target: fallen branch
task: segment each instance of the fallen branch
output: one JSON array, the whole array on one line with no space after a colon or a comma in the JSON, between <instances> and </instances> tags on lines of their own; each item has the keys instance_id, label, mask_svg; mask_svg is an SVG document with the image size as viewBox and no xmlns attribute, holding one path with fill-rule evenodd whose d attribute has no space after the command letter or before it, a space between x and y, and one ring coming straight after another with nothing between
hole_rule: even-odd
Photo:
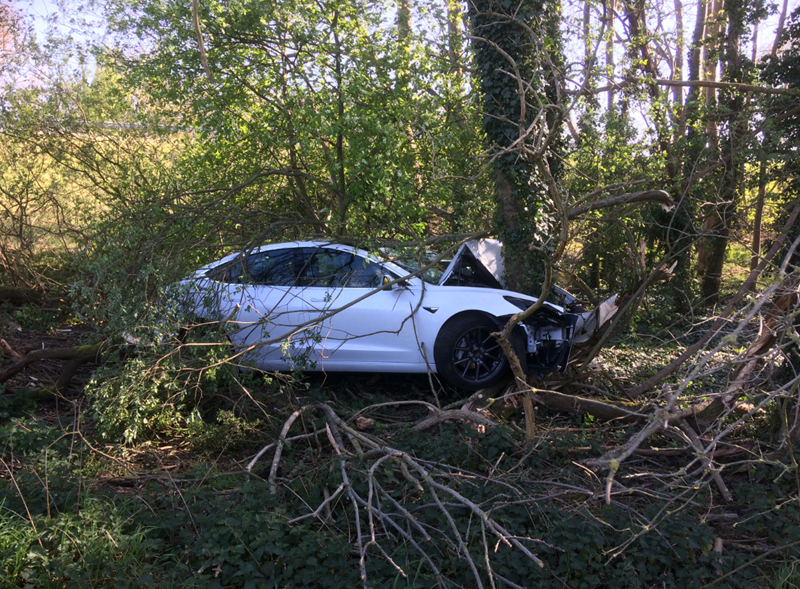
<instances>
[{"instance_id":1,"label":"fallen branch","mask_svg":"<svg viewBox=\"0 0 800 589\"><path fill-rule=\"evenodd\" d=\"M490 557L496 550L490 542L502 544L520 553L539 567L543 566L543 562L521 543L525 540L541 542L533 538L525 538L503 527L485 506L474 502L465 494L457 481L463 481L467 490L474 486L469 480L477 479L489 484L502 484L505 493L522 494L511 485L458 468L422 461L403 451L387 446L382 440L358 431L341 418L328 404L320 404L304 406L292 413L284 423L278 440L262 450L245 469L248 473L269 448L275 448L268 483L273 493L278 489L278 465L282 457L281 451L300 415L312 411L322 413L325 419L325 431L332 450L332 465L340 474L341 480L334 492L327 495L314 507L288 521L294 523L317 518L334 507L347 510L352 532L351 542L359 557L359 569L363 586L368 586L366 561L370 554L379 554L405 578L407 572L390 555L395 551L384 545L391 541L405 543L419 554L442 588L452 585L454 581L445 577L435 563L441 555L428 553L440 543L454 552L469 570L476 586L481 587L487 575L493 587L498 579ZM391 476L399 472L408 483L408 492L430 496L432 502L420 506L412 513L395 499L396 489L388 493L381 484L387 470ZM447 419L465 419L471 422L492 425L492 421L478 413L462 409L439 411L417 423L418 431ZM475 559L471 536L462 529L459 512L464 509L482 525L484 563ZM344 443L347 439L353 447L353 453ZM421 513L432 510L430 519Z\"/></svg>"},{"instance_id":2,"label":"fallen branch","mask_svg":"<svg viewBox=\"0 0 800 589\"><path fill-rule=\"evenodd\" d=\"M2 351L2 355L6 357L13 358L17 360L21 359L24 355L13 348L7 343L5 339L0 339L0 351Z\"/></svg>"},{"instance_id":3,"label":"fallen branch","mask_svg":"<svg viewBox=\"0 0 800 589\"><path fill-rule=\"evenodd\" d=\"M580 397L552 391L532 388L533 400L542 404L553 410L565 412L585 412L603 420L619 420L627 423L639 421L648 418L646 414L641 412L645 407L637 407L630 409L610 402Z\"/></svg>"},{"instance_id":4,"label":"fallen branch","mask_svg":"<svg viewBox=\"0 0 800 589\"><path fill-rule=\"evenodd\" d=\"M729 503L733 502L733 497L722 479L719 471L716 467L704 448L702 443L696 433L685 420L680 420L677 425L682 432L686 436L687 440L696 451L705 469L709 471L712 479L716 484L725 501Z\"/></svg>"},{"instance_id":5,"label":"fallen branch","mask_svg":"<svg viewBox=\"0 0 800 589\"><path fill-rule=\"evenodd\" d=\"M488 427L492 427L496 425L494 421L476 412L457 409L455 410L441 411L434 415L426 418L419 422L413 427L413 431L417 432L421 432L443 422L450 420L465 420L480 425Z\"/></svg>"},{"instance_id":6,"label":"fallen branch","mask_svg":"<svg viewBox=\"0 0 800 589\"><path fill-rule=\"evenodd\" d=\"M0 302L8 303L13 305L40 304L52 300L46 297L41 292L27 288L23 288L7 286L0 286Z\"/></svg>"},{"instance_id":7,"label":"fallen branch","mask_svg":"<svg viewBox=\"0 0 800 589\"><path fill-rule=\"evenodd\" d=\"M58 383L68 382L78 365L88 362L96 361L105 346L105 341L97 344L79 346L71 348L54 348L34 350L24 356L0 373L0 383L6 382L28 366L36 362L44 360L71 360L66 372L70 377L66 379L62 376Z\"/></svg>"}]
</instances>

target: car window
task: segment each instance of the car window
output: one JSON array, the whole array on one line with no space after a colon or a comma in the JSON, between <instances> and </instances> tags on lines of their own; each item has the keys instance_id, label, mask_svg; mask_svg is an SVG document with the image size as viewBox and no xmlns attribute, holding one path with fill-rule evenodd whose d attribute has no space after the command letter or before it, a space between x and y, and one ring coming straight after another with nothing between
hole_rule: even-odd
<instances>
[{"instance_id":1,"label":"car window","mask_svg":"<svg viewBox=\"0 0 800 589\"><path fill-rule=\"evenodd\" d=\"M410 248L388 248L382 251L387 259L410 273L416 272L423 266L427 265L433 261L437 256L434 252L426 251L421 253L415 251ZM434 265L423 272L419 275L424 281L430 284L438 285L451 260L449 258L440 260Z\"/></svg>"},{"instance_id":2,"label":"car window","mask_svg":"<svg viewBox=\"0 0 800 589\"><path fill-rule=\"evenodd\" d=\"M351 253L327 249L322 249L315 254L308 268L306 281L309 286L332 288L377 288L381 286L383 277L382 267L378 264Z\"/></svg>"},{"instance_id":3,"label":"car window","mask_svg":"<svg viewBox=\"0 0 800 589\"><path fill-rule=\"evenodd\" d=\"M301 253L295 249L280 249L252 254L243 261L238 262L218 271L212 275L213 279L231 283L273 286L292 286L296 283L299 269L298 264L302 267L303 257Z\"/></svg>"}]
</instances>

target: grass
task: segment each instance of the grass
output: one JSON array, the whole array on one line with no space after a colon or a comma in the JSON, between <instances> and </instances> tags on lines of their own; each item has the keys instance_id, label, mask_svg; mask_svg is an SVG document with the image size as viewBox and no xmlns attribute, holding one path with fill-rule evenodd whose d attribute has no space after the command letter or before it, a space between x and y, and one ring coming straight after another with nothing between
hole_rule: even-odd
<instances>
[{"instance_id":1,"label":"grass","mask_svg":"<svg viewBox=\"0 0 800 589\"><path fill-rule=\"evenodd\" d=\"M775 581L775 589L800 589L800 561L795 561L785 565L778 571Z\"/></svg>"},{"instance_id":2,"label":"grass","mask_svg":"<svg viewBox=\"0 0 800 589\"><path fill-rule=\"evenodd\" d=\"M130 517L130 505L94 497L86 496L79 506L68 512L61 512L49 517L39 514L29 520L4 505L0 507L0 559L5 586L18 586L47 588L78 587L119 587L132 586L133 582L142 586L147 579L151 579L157 552L145 529L133 523ZM158 563L155 568L163 567L165 563Z\"/></svg>"}]
</instances>

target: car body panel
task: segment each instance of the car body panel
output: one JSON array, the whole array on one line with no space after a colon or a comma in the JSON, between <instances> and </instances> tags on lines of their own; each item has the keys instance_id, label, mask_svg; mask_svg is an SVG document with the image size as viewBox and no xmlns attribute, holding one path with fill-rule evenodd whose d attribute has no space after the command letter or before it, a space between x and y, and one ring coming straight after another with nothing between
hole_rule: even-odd
<instances>
[{"instance_id":1,"label":"car body panel","mask_svg":"<svg viewBox=\"0 0 800 589\"><path fill-rule=\"evenodd\" d=\"M433 351L442 328L449 321L464 314L479 314L491 318L499 328L512 316L535 302L536 298L503 289L503 269L500 243L493 239L463 243L436 285L429 283L395 263L348 245L315 241L303 241L262 246L242 254L232 254L202 268L186 283L195 315L222 322L235 349L257 368L268 370L306 369L322 371L437 372ZM584 325L588 321L546 301L542 309L518 328L515 348L523 352L522 365L532 373L565 369L578 324Z\"/></svg>"}]
</instances>

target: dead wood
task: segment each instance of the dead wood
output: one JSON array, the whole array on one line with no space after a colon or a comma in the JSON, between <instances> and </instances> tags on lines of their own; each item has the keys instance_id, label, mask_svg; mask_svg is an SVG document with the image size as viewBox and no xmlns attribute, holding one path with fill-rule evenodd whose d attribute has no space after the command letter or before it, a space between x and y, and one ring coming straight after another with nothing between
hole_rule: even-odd
<instances>
[{"instance_id":1,"label":"dead wood","mask_svg":"<svg viewBox=\"0 0 800 589\"><path fill-rule=\"evenodd\" d=\"M491 419L477 412L458 409L455 410L441 411L420 421L413 427L413 431L418 432L424 431L440 423L451 420L463 420L488 427L496 425Z\"/></svg>"},{"instance_id":2,"label":"dead wood","mask_svg":"<svg viewBox=\"0 0 800 589\"><path fill-rule=\"evenodd\" d=\"M733 502L733 497L722 479L719 470L705 451L703 444L691 426L684 420L680 420L677 424L678 428L681 430L697 453L705 470L707 469L718 488L725 501L729 503Z\"/></svg>"},{"instance_id":3,"label":"dead wood","mask_svg":"<svg viewBox=\"0 0 800 589\"><path fill-rule=\"evenodd\" d=\"M0 352L2 352L2 355L9 358L13 358L18 360L23 357L23 353L19 352L13 348L7 343L5 339L0 339Z\"/></svg>"},{"instance_id":4,"label":"dead wood","mask_svg":"<svg viewBox=\"0 0 800 589\"><path fill-rule=\"evenodd\" d=\"M628 193L594 202L581 205L570 210L567 215L569 220L573 220L586 213L592 211L622 205L635 203L658 202L668 208L674 207L674 202L667 192L662 190L650 190L633 193Z\"/></svg>"},{"instance_id":5,"label":"dead wood","mask_svg":"<svg viewBox=\"0 0 800 589\"><path fill-rule=\"evenodd\" d=\"M29 288L6 286L0 286L0 302L18 306L34 304L37 305L51 305L55 307L60 307L63 303L62 298L57 296L49 296L37 290Z\"/></svg>"},{"instance_id":6,"label":"dead wood","mask_svg":"<svg viewBox=\"0 0 800 589\"><path fill-rule=\"evenodd\" d=\"M270 486L278 491L279 480L275 464L281 460L279 446L288 439L291 428L297 427L299 414L310 411L321 413L325 420L325 429L301 436L315 436L324 430L319 440L327 439L332 452L330 456L332 468L338 468L342 482L315 507L309 506L307 513L294 518L289 523L318 518L331 513L332 508L348 510L353 529L352 542L357 553L364 586L368 586L366 560L376 552L384 557L405 577L403 569L391 560L382 544L399 541L406 543L416 551L442 586L452 584L436 566L435 557L429 554L432 541L445 543L463 563L479 586L481 579L480 566L469 546L470 540L456 524L452 511L466 509L482 528L484 553L489 555L501 545L518 552L539 567L544 565L520 540L542 542L534 538L522 538L503 526L496 520L492 510L473 502L453 485L454 480L468 479L489 484L498 484L493 477L419 459L401 450L390 447L380 438L369 436L351 427L328 404L314 404L297 409L284 423L278 440L261 451L245 468L245 472L250 472L258 459L270 448L275 448L269 479ZM424 526L397 498L383 487L381 472L390 471L400 474L414 492L424 493L432 500L425 509L435 509L441 516L441 527ZM454 410L437 413L436 418L451 416L476 420L469 410ZM505 493L511 490L512 496L524 495L523 489L502 482ZM486 560L485 571L492 579L495 574L490 560ZM360 463L357 468L352 459L353 453L359 457ZM365 484L357 485L350 481L356 477ZM368 469L363 467L364 462L370 463ZM486 419L476 413L478 420Z\"/></svg>"},{"instance_id":7,"label":"dead wood","mask_svg":"<svg viewBox=\"0 0 800 589\"><path fill-rule=\"evenodd\" d=\"M60 390L68 384L80 365L97 360L105 345L105 341L97 344L78 346L70 348L59 348L39 349L31 351L0 373L0 383L6 382L31 364L44 360L70 360L56 387Z\"/></svg>"},{"instance_id":8,"label":"dead wood","mask_svg":"<svg viewBox=\"0 0 800 589\"><path fill-rule=\"evenodd\" d=\"M647 408L640 406L634 406L630 408L610 402L576 396L548 390L532 389L534 394L532 396L533 400L553 410L565 412L583 412L588 413L602 420L617 420L628 423L646 419L647 415L643 411Z\"/></svg>"},{"instance_id":9,"label":"dead wood","mask_svg":"<svg viewBox=\"0 0 800 589\"><path fill-rule=\"evenodd\" d=\"M752 384L752 375L761 363L764 357L786 331L787 323L787 318L798 303L798 292L800 285L800 276L792 275L783 288L768 307L762 331L759 337L752 342L733 371L730 382L724 391L715 397L703 407L696 410L695 418L699 424L708 424L712 423L721 416L735 410L739 397L747 391Z\"/></svg>"},{"instance_id":10,"label":"dead wood","mask_svg":"<svg viewBox=\"0 0 800 589\"><path fill-rule=\"evenodd\" d=\"M2 286L0 289L0 301L14 305L22 305L34 303L39 304L44 300L44 296L41 292L28 288L24 288L8 286Z\"/></svg>"}]
</instances>

